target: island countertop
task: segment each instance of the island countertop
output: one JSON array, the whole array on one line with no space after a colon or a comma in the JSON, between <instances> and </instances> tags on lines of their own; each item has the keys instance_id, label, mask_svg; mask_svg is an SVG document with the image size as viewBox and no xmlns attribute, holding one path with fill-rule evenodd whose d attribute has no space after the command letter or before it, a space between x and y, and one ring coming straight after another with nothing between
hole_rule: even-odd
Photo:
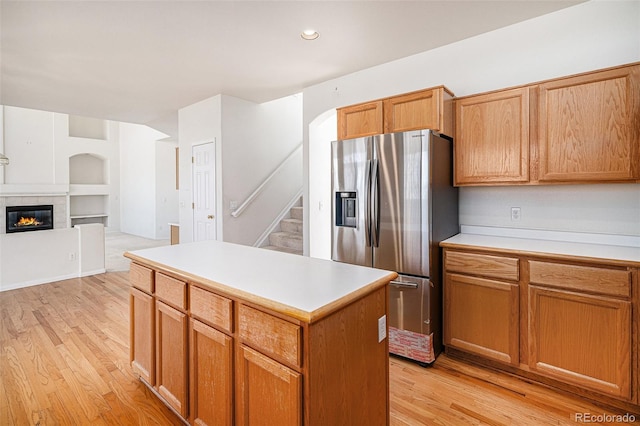
<instances>
[{"instance_id":1,"label":"island countertop","mask_svg":"<svg viewBox=\"0 0 640 426\"><path fill-rule=\"evenodd\" d=\"M347 264L217 241L202 241L126 252L124 256L136 262L148 265L174 274L221 292L236 296L306 322L312 323L378 287L384 286L398 275L394 272Z\"/></svg>"}]
</instances>

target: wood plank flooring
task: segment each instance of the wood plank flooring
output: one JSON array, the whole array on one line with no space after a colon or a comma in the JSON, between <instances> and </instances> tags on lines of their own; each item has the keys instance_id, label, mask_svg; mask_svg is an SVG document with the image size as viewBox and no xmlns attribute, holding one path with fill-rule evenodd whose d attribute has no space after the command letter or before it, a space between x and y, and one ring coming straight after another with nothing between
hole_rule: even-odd
<instances>
[{"instance_id":1,"label":"wood plank flooring","mask_svg":"<svg viewBox=\"0 0 640 426\"><path fill-rule=\"evenodd\" d=\"M85 278L68 280L0 293L0 425L177 425L182 423L132 374L129 364L129 307L128 276L127 272L114 272ZM390 362L391 412L391 425L560 425L575 424L575 413L588 413L595 415L620 413L596 406L580 398L556 392L516 378L473 366L441 355L433 367L426 368L392 357Z\"/></svg>"}]
</instances>

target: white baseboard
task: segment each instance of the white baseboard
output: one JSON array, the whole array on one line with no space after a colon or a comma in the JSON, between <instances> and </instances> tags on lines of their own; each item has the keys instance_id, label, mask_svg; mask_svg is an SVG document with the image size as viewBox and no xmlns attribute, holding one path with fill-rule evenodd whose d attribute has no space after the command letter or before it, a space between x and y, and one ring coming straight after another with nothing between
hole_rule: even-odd
<instances>
[{"instance_id":1,"label":"white baseboard","mask_svg":"<svg viewBox=\"0 0 640 426\"><path fill-rule=\"evenodd\" d=\"M56 276L16 283L9 284L7 285L3 284L0 289L0 293L1 292L23 288L38 285L45 284L53 282L66 280L69 279L78 278L78 274L67 274L69 275Z\"/></svg>"},{"instance_id":2,"label":"white baseboard","mask_svg":"<svg viewBox=\"0 0 640 426\"><path fill-rule=\"evenodd\" d=\"M91 271L81 273L79 276L79 277L83 277L95 275L102 274L106 273L106 269L102 268L104 269L99 269Z\"/></svg>"}]
</instances>

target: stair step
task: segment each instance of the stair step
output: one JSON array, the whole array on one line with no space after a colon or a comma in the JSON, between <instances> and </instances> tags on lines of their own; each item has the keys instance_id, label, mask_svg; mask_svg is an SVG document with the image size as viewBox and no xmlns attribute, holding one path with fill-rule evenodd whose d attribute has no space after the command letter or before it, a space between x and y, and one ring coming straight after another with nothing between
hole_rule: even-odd
<instances>
[{"instance_id":1,"label":"stair step","mask_svg":"<svg viewBox=\"0 0 640 426\"><path fill-rule=\"evenodd\" d=\"M280 247L289 248L301 251L303 250L303 239L301 234L285 232L275 232L269 235L269 241L270 245Z\"/></svg>"},{"instance_id":2,"label":"stair step","mask_svg":"<svg viewBox=\"0 0 640 426\"><path fill-rule=\"evenodd\" d=\"M295 233L302 234L303 232L303 224L302 220L298 219L283 219L280 223L280 227L283 232Z\"/></svg>"},{"instance_id":3,"label":"stair step","mask_svg":"<svg viewBox=\"0 0 640 426\"><path fill-rule=\"evenodd\" d=\"M291 217L291 218L301 220L303 219L303 207L293 207L290 209Z\"/></svg>"}]
</instances>

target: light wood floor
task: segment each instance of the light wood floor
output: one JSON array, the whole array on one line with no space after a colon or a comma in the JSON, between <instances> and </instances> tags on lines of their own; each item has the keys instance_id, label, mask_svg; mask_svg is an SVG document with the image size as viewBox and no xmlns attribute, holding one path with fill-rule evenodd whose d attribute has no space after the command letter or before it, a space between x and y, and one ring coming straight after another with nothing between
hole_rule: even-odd
<instances>
[{"instance_id":1,"label":"light wood floor","mask_svg":"<svg viewBox=\"0 0 640 426\"><path fill-rule=\"evenodd\" d=\"M177 418L133 376L129 366L129 319L128 276L126 272L115 272L86 278L69 280L0 293L0 425L165 425L180 424ZM574 424L575 413L614 413L573 397L505 375L478 368L441 355L432 367L426 368L391 357L390 376L391 425L555 425Z\"/></svg>"}]
</instances>

